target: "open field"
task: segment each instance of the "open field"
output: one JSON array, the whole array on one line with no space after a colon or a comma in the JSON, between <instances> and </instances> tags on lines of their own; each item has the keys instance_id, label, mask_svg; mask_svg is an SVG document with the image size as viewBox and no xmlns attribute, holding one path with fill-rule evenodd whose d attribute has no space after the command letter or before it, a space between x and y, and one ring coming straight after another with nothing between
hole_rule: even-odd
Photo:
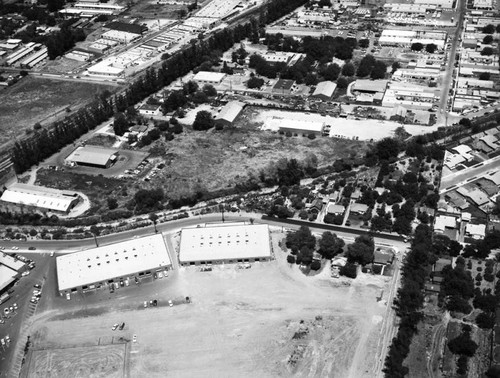
<instances>
[{"instance_id":1,"label":"open field","mask_svg":"<svg viewBox=\"0 0 500 378\"><path fill-rule=\"evenodd\" d=\"M118 298L108 299L109 293L101 292L93 294L91 303L84 299L75 303L82 308L82 312L74 311L72 316L65 316L69 310L55 310L38 314L30 330L35 349L72 347L86 345L97 345L100 338L122 337L127 341L137 334L137 343L129 342L130 355L126 368L130 377L349 377L357 378L374 377L374 367L379 357L378 344L386 305L376 300L377 293L390 284L388 277L362 275L348 287L329 277L329 268L311 278L304 276L296 265L290 266L285 262L286 254L275 245L284 236L280 231L272 232L277 260L266 263L254 263L249 270L239 270L233 265L214 266L213 272L200 272L195 266L172 272L169 277L136 287L124 288L130 292L141 291L143 299L158 298L161 303L174 298L175 307L140 308L141 298ZM123 321L127 325L123 331L111 331L113 323ZM193 299L191 305L181 301L187 294Z\"/></svg>"},{"instance_id":2,"label":"open field","mask_svg":"<svg viewBox=\"0 0 500 378\"><path fill-rule=\"evenodd\" d=\"M176 135L172 142L165 143L166 149L165 161L167 166L148 184L152 187L163 186L165 191L173 198L191 194L199 190L206 190L210 191L232 187L239 183L246 181L250 176L258 177L259 171L267 166L271 162L284 157L289 158L296 158L299 162L305 159L308 155L313 154L317 156L319 166L330 165L338 158L355 156L362 157L366 147L365 143L351 140L336 140L329 138L317 138L313 140L306 138L290 138L280 135L248 128L238 128L217 132L213 130L206 132L195 132L187 131L180 135Z\"/></svg>"},{"instance_id":3,"label":"open field","mask_svg":"<svg viewBox=\"0 0 500 378\"><path fill-rule=\"evenodd\" d=\"M46 377L61 378L68 376L69 371L71 371L71 376L79 378L122 378L126 376L124 371L126 348L126 343L115 344L57 349L34 350L31 355L28 371L28 377L38 377L42 378Z\"/></svg>"},{"instance_id":4,"label":"open field","mask_svg":"<svg viewBox=\"0 0 500 378\"><path fill-rule=\"evenodd\" d=\"M40 122L43 126L53 121L58 117L65 117L68 106L72 111L79 108L96 95L106 90L115 91L116 87L95 84L70 82L38 78L28 76L13 86L0 90L0 146L24 134L26 129L31 129L35 123Z\"/></svg>"}]
</instances>

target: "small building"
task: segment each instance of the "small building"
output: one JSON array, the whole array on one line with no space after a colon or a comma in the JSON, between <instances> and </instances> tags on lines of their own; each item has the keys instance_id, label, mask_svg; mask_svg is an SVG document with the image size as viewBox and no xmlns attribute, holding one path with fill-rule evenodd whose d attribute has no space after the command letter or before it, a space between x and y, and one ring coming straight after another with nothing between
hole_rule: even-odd
<instances>
[{"instance_id":1,"label":"small building","mask_svg":"<svg viewBox=\"0 0 500 378\"><path fill-rule=\"evenodd\" d=\"M473 224L469 223L466 225L465 234L468 236L474 239L482 239L485 237L486 229L486 225L484 224Z\"/></svg>"},{"instance_id":2,"label":"small building","mask_svg":"<svg viewBox=\"0 0 500 378\"><path fill-rule=\"evenodd\" d=\"M86 166L96 168L108 168L115 163L118 157L118 150L111 149L93 146L84 146L82 147L78 147L65 159L64 164L68 166Z\"/></svg>"},{"instance_id":3,"label":"small building","mask_svg":"<svg viewBox=\"0 0 500 378\"><path fill-rule=\"evenodd\" d=\"M374 255L373 264L378 265L384 266L392 264L394 260L395 256L393 252L379 249L378 249L374 251Z\"/></svg>"},{"instance_id":4,"label":"small building","mask_svg":"<svg viewBox=\"0 0 500 378\"><path fill-rule=\"evenodd\" d=\"M350 208L350 212L353 213L362 215L366 213L368 209L368 206L365 204L357 203L353 203Z\"/></svg>"},{"instance_id":5,"label":"small building","mask_svg":"<svg viewBox=\"0 0 500 378\"><path fill-rule=\"evenodd\" d=\"M331 100L332 97L335 90L337 86L337 84L331 81L325 81L318 83L315 90L312 95L314 97L318 98L322 100L327 101Z\"/></svg>"},{"instance_id":6,"label":"small building","mask_svg":"<svg viewBox=\"0 0 500 378\"><path fill-rule=\"evenodd\" d=\"M334 203L329 203L326 212L329 214L337 215L341 215L344 214L345 210L345 208L343 205L339 205Z\"/></svg>"},{"instance_id":7,"label":"small building","mask_svg":"<svg viewBox=\"0 0 500 378\"><path fill-rule=\"evenodd\" d=\"M272 93L279 94L291 94L295 86L295 81L293 80L283 79L279 79L273 87L272 89Z\"/></svg>"},{"instance_id":8,"label":"small building","mask_svg":"<svg viewBox=\"0 0 500 378\"><path fill-rule=\"evenodd\" d=\"M154 105L148 104L147 103L142 105L139 108L139 114L147 116L157 116L161 114L161 106L157 105Z\"/></svg>"},{"instance_id":9,"label":"small building","mask_svg":"<svg viewBox=\"0 0 500 378\"><path fill-rule=\"evenodd\" d=\"M199 71L193 78L193 80L199 83L217 85L221 83L222 81L226 76L226 74L217 72L205 71Z\"/></svg>"},{"instance_id":10,"label":"small building","mask_svg":"<svg viewBox=\"0 0 500 378\"><path fill-rule=\"evenodd\" d=\"M166 244L161 233L155 235L126 241L60 256L56 258L58 289L60 294L72 292L93 290L122 281L149 277L155 273L171 269L171 261Z\"/></svg>"},{"instance_id":11,"label":"small building","mask_svg":"<svg viewBox=\"0 0 500 378\"><path fill-rule=\"evenodd\" d=\"M216 116L215 121L216 124L220 124L226 126L231 126L237 117L241 112L245 106L245 104L241 102L237 101L231 101L224 106L221 110L219 114Z\"/></svg>"},{"instance_id":12,"label":"small building","mask_svg":"<svg viewBox=\"0 0 500 378\"><path fill-rule=\"evenodd\" d=\"M14 204L20 207L26 207L44 211L51 211L64 214L68 213L79 201L79 197L77 193L44 187L19 183L15 183L8 187L2 194L0 201L8 203Z\"/></svg>"},{"instance_id":13,"label":"small building","mask_svg":"<svg viewBox=\"0 0 500 378\"><path fill-rule=\"evenodd\" d=\"M427 282L426 284L425 282L424 288L426 293L435 294L439 294L441 289L441 287L439 283L433 283Z\"/></svg>"},{"instance_id":14,"label":"small building","mask_svg":"<svg viewBox=\"0 0 500 378\"><path fill-rule=\"evenodd\" d=\"M254 225L235 223L228 223L230 224L206 225L204 227L188 228L182 229L181 236L179 258L180 264L185 266L192 265L197 265L250 262L271 260L271 243L268 224L252 224Z\"/></svg>"},{"instance_id":15,"label":"small building","mask_svg":"<svg viewBox=\"0 0 500 378\"><path fill-rule=\"evenodd\" d=\"M305 136L312 134L319 136L323 135L325 128L325 123L317 121L309 121L294 119L278 119L276 118L266 122L269 127L276 129L276 128L281 132L290 132L294 134ZM273 123L278 125L273 127Z\"/></svg>"},{"instance_id":16,"label":"small building","mask_svg":"<svg viewBox=\"0 0 500 378\"><path fill-rule=\"evenodd\" d=\"M321 198L317 198L313 200L309 209L310 212L313 213L317 214L323 209L324 203L323 205L323 201Z\"/></svg>"}]
</instances>

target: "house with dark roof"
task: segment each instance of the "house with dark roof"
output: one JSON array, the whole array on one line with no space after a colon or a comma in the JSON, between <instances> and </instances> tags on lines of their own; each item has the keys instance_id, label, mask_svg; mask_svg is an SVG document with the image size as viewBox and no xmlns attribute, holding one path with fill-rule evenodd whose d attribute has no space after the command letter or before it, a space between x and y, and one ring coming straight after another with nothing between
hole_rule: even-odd
<instances>
[{"instance_id":1,"label":"house with dark roof","mask_svg":"<svg viewBox=\"0 0 500 378\"><path fill-rule=\"evenodd\" d=\"M272 93L281 94L291 94L292 90L293 89L295 85L295 81L293 80L283 79L279 79L273 87L272 89Z\"/></svg>"},{"instance_id":2,"label":"house with dark roof","mask_svg":"<svg viewBox=\"0 0 500 378\"><path fill-rule=\"evenodd\" d=\"M318 213L322 210L323 206L324 206L323 201L321 198L317 198L312 201L311 206L308 210L312 213Z\"/></svg>"},{"instance_id":3,"label":"house with dark roof","mask_svg":"<svg viewBox=\"0 0 500 378\"><path fill-rule=\"evenodd\" d=\"M390 265L394 261L394 257L395 257L393 252L379 249L378 249L374 251L374 255L373 264L378 265Z\"/></svg>"}]
</instances>

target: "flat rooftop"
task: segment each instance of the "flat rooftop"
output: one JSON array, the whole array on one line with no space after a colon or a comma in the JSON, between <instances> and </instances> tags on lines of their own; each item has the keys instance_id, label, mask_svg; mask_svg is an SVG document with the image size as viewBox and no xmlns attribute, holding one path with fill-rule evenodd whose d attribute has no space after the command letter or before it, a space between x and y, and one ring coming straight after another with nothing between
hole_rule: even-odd
<instances>
[{"instance_id":1,"label":"flat rooftop","mask_svg":"<svg viewBox=\"0 0 500 378\"><path fill-rule=\"evenodd\" d=\"M98 165L106 165L111 158L119 151L117 150L104 148L91 146L77 147L66 159L66 160L78 163L82 163Z\"/></svg>"},{"instance_id":2,"label":"flat rooftop","mask_svg":"<svg viewBox=\"0 0 500 378\"><path fill-rule=\"evenodd\" d=\"M165 242L161 234L126 241L57 257L57 269L58 289L62 291L82 286L105 281L118 277L130 276L136 273L155 269L172 265Z\"/></svg>"},{"instance_id":3,"label":"flat rooftop","mask_svg":"<svg viewBox=\"0 0 500 378\"><path fill-rule=\"evenodd\" d=\"M264 224L253 225L232 223L234 224L210 225L203 227L181 229L181 236L179 259L181 263L205 261L236 260L258 258L270 258L271 254L270 238L268 225Z\"/></svg>"}]
</instances>

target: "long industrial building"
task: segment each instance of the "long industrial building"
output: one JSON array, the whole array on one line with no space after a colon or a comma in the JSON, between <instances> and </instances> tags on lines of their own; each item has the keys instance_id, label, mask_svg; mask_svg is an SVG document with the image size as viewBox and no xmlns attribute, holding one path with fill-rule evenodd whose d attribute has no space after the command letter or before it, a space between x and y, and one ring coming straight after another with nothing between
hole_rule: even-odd
<instances>
[{"instance_id":1,"label":"long industrial building","mask_svg":"<svg viewBox=\"0 0 500 378\"><path fill-rule=\"evenodd\" d=\"M187 228L182 229L181 234L179 261L180 265L196 265L247 262L266 261L271 260L271 243L268 225L264 224L254 225L234 223L229 224L211 225L206 225L205 227Z\"/></svg>"},{"instance_id":2,"label":"long industrial building","mask_svg":"<svg viewBox=\"0 0 500 378\"><path fill-rule=\"evenodd\" d=\"M44 187L19 183L15 183L7 188L2 194L0 201L16 205L22 207L31 207L40 210L45 210L63 213L67 213L79 202L79 197L77 193Z\"/></svg>"},{"instance_id":3,"label":"long industrial building","mask_svg":"<svg viewBox=\"0 0 500 378\"><path fill-rule=\"evenodd\" d=\"M171 268L171 262L166 244L161 233L156 235L135 239L60 256L56 259L58 288L60 294L72 292L91 290L122 281L151 276L156 272L160 272Z\"/></svg>"}]
</instances>

